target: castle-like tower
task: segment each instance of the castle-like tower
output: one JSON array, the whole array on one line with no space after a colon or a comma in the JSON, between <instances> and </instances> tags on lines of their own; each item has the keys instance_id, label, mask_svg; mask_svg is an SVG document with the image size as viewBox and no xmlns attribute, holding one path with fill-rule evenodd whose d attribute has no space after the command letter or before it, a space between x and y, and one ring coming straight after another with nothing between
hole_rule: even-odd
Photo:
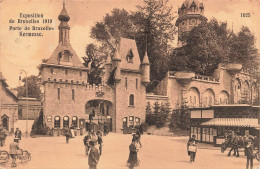
<instances>
[{"instance_id":1,"label":"castle-like tower","mask_svg":"<svg viewBox=\"0 0 260 169\"><path fill-rule=\"evenodd\" d=\"M199 0L186 0L178 10L178 13L179 15L175 25L178 27L178 47L179 47L185 44L184 34L190 31L196 26L203 22L206 22L207 20L207 19L204 15L204 5L203 3L198 1Z\"/></svg>"},{"instance_id":2,"label":"castle-like tower","mask_svg":"<svg viewBox=\"0 0 260 169\"><path fill-rule=\"evenodd\" d=\"M44 113L44 121L46 125L58 132L64 128L68 128L72 125L75 128L84 128L91 117L94 117L92 122L97 124L101 122L108 122L112 132L122 132L122 128L127 127L131 127L139 125L145 121L145 104L146 86L150 80L150 67L147 53L142 62L139 55L135 41L130 39L121 38L119 45L112 57L108 55L105 67L105 74L102 80L102 85L88 84L87 80L89 68L84 66L70 44L70 38L69 34L70 28L68 24L70 18L64 4L61 12L58 18L60 22L59 29L59 42L57 47L46 63L42 63L40 69L41 81L44 93L43 101ZM108 86L107 81L113 81Z\"/></svg>"}]
</instances>

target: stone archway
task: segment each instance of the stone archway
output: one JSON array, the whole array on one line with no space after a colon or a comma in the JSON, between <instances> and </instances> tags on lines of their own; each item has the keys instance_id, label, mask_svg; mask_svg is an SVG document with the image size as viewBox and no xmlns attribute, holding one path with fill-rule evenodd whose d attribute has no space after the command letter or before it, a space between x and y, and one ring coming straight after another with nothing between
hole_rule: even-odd
<instances>
[{"instance_id":1,"label":"stone archway","mask_svg":"<svg viewBox=\"0 0 260 169\"><path fill-rule=\"evenodd\" d=\"M86 126L88 126L90 122L100 125L99 126L102 131L105 124L108 125L108 128L111 129L113 125L115 119L113 118L114 116L114 107L111 101L103 99L93 99L88 101L87 101L85 105L85 114L89 115L88 116L88 119L86 119Z\"/></svg>"}]
</instances>

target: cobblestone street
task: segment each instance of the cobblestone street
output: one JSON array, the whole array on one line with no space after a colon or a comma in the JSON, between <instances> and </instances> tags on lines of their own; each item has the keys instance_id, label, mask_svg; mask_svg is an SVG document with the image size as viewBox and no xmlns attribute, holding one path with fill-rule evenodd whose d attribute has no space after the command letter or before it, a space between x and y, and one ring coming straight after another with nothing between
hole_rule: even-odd
<instances>
[{"instance_id":1,"label":"cobblestone street","mask_svg":"<svg viewBox=\"0 0 260 169\"><path fill-rule=\"evenodd\" d=\"M186 149L186 143L188 139L187 137L173 137L149 135L143 135L141 139L143 145L138 154L141 164L138 168L141 169L234 169L245 169L246 159L242 151L240 158L234 157L227 157L227 151L223 154L221 153L219 148L203 144L199 144L198 148L198 152L194 163L190 164ZM20 145L22 149L28 150L32 155L32 159L25 167L18 161L18 168L43 169L74 169L78 168L79 169L88 168L88 164L87 159L84 154L83 136L78 136L70 141L69 145L65 143L65 137L53 137L27 138L23 137ZM127 158L128 160L129 151L128 147L131 141L131 135L125 135L111 133L103 138L104 142L103 153L99 162L98 169L127 169L126 164ZM6 146L1 149L8 150L8 146L13 137L9 137L6 141ZM254 168L257 168L258 161L254 160ZM11 158L9 162L4 168L10 168Z\"/></svg>"}]
</instances>

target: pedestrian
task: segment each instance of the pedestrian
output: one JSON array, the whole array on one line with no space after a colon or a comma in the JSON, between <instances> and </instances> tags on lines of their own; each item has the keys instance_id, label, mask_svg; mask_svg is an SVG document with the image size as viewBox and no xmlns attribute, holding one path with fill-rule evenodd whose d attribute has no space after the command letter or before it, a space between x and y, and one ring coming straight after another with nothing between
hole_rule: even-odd
<instances>
[{"instance_id":1,"label":"pedestrian","mask_svg":"<svg viewBox=\"0 0 260 169\"><path fill-rule=\"evenodd\" d=\"M3 131L3 136L4 134L3 141L3 146L5 146L5 141L8 134L8 131L4 126Z\"/></svg>"},{"instance_id":2,"label":"pedestrian","mask_svg":"<svg viewBox=\"0 0 260 169\"><path fill-rule=\"evenodd\" d=\"M247 144L245 148L245 156L247 156L247 158L246 169L247 169L249 168L249 164L250 162L250 169L253 169L253 165L254 153L253 154L254 147L252 143L252 139L250 137L247 142Z\"/></svg>"},{"instance_id":3,"label":"pedestrian","mask_svg":"<svg viewBox=\"0 0 260 169\"><path fill-rule=\"evenodd\" d=\"M0 146L3 147L5 143L5 138L6 140L7 135L3 127L0 127Z\"/></svg>"},{"instance_id":4,"label":"pedestrian","mask_svg":"<svg viewBox=\"0 0 260 169\"><path fill-rule=\"evenodd\" d=\"M66 143L69 143L70 135L70 131L66 130L65 131Z\"/></svg>"},{"instance_id":5,"label":"pedestrian","mask_svg":"<svg viewBox=\"0 0 260 169\"><path fill-rule=\"evenodd\" d=\"M15 134L15 138L19 138L17 139L21 140L21 136L22 134L20 130L18 129L20 128L16 128Z\"/></svg>"},{"instance_id":6,"label":"pedestrian","mask_svg":"<svg viewBox=\"0 0 260 169\"><path fill-rule=\"evenodd\" d=\"M10 142L10 146L9 153L12 159L11 167L16 167L16 160L18 152L19 149L20 151L19 144L19 140L18 138L14 138L14 140L11 144Z\"/></svg>"},{"instance_id":7,"label":"pedestrian","mask_svg":"<svg viewBox=\"0 0 260 169\"><path fill-rule=\"evenodd\" d=\"M190 138L187 144L188 152L189 157L190 155L190 161L191 163L195 161L196 152L197 150L197 146L195 138L195 135L193 135L192 138Z\"/></svg>"},{"instance_id":8,"label":"pedestrian","mask_svg":"<svg viewBox=\"0 0 260 169\"><path fill-rule=\"evenodd\" d=\"M103 143L102 134L97 134L98 138L97 139L99 145L99 149L100 157L102 153L102 149Z\"/></svg>"},{"instance_id":9,"label":"pedestrian","mask_svg":"<svg viewBox=\"0 0 260 169\"><path fill-rule=\"evenodd\" d=\"M91 137L91 139L95 141L97 141L97 137L93 129L90 131Z\"/></svg>"},{"instance_id":10,"label":"pedestrian","mask_svg":"<svg viewBox=\"0 0 260 169\"><path fill-rule=\"evenodd\" d=\"M136 138L135 140L133 137L132 142L129 146L129 150L130 150L128 161L127 161L129 169L135 169L133 168L139 165L139 161L137 157L137 154L138 150L136 146L137 142L136 143Z\"/></svg>"},{"instance_id":11,"label":"pedestrian","mask_svg":"<svg viewBox=\"0 0 260 169\"><path fill-rule=\"evenodd\" d=\"M75 137L74 127L72 123L70 129L69 127L70 131L70 134L72 138L76 138Z\"/></svg>"},{"instance_id":12,"label":"pedestrian","mask_svg":"<svg viewBox=\"0 0 260 169\"><path fill-rule=\"evenodd\" d=\"M88 160L89 169L97 169L97 166L99 159L100 156L99 155L98 149L96 147L96 141L92 140L88 143L90 143L91 148L89 153Z\"/></svg>"},{"instance_id":13,"label":"pedestrian","mask_svg":"<svg viewBox=\"0 0 260 169\"><path fill-rule=\"evenodd\" d=\"M91 140L91 136L89 131L88 133L84 138L83 140L85 148L85 155L88 156L88 152L90 148L89 141Z\"/></svg>"},{"instance_id":14,"label":"pedestrian","mask_svg":"<svg viewBox=\"0 0 260 169\"><path fill-rule=\"evenodd\" d=\"M140 131L136 128L135 127L135 131L133 135L133 139L137 140L135 141L140 145L140 149L142 147L141 140L140 142L141 135Z\"/></svg>"}]
</instances>

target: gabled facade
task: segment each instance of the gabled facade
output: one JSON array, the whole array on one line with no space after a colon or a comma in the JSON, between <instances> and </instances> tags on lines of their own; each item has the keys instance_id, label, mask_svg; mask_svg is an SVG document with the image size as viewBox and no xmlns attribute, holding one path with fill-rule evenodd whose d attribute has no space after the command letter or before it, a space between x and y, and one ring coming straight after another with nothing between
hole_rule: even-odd
<instances>
[{"instance_id":1,"label":"gabled facade","mask_svg":"<svg viewBox=\"0 0 260 169\"><path fill-rule=\"evenodd\" d=\"M42 64L40 72L43 89L44 93L43 102L45 121L48 127L56 129L67 128L72 125L76 128L84 128L86 122L89 122L89 115L95 112L94 122L108 122L112 127L112 132L122 132L122 127L140 125L145 119L145 91L146 86L149 82L149 62L147 54L141 62L137 49L135 41L130 39L121 38L119 45L113 56L108 56L105 66L105 73L102 84L98 86L88 84L87 78L89 69L84 66L70 44L69 37L69 32L70 28L68 22L70 18L64 5L61 13L58 18L61 22L59 28L59 42L58 46L50 57L47 62ZM110 81L110 85L106 84Z\"/></svg>"}]
</instances>

